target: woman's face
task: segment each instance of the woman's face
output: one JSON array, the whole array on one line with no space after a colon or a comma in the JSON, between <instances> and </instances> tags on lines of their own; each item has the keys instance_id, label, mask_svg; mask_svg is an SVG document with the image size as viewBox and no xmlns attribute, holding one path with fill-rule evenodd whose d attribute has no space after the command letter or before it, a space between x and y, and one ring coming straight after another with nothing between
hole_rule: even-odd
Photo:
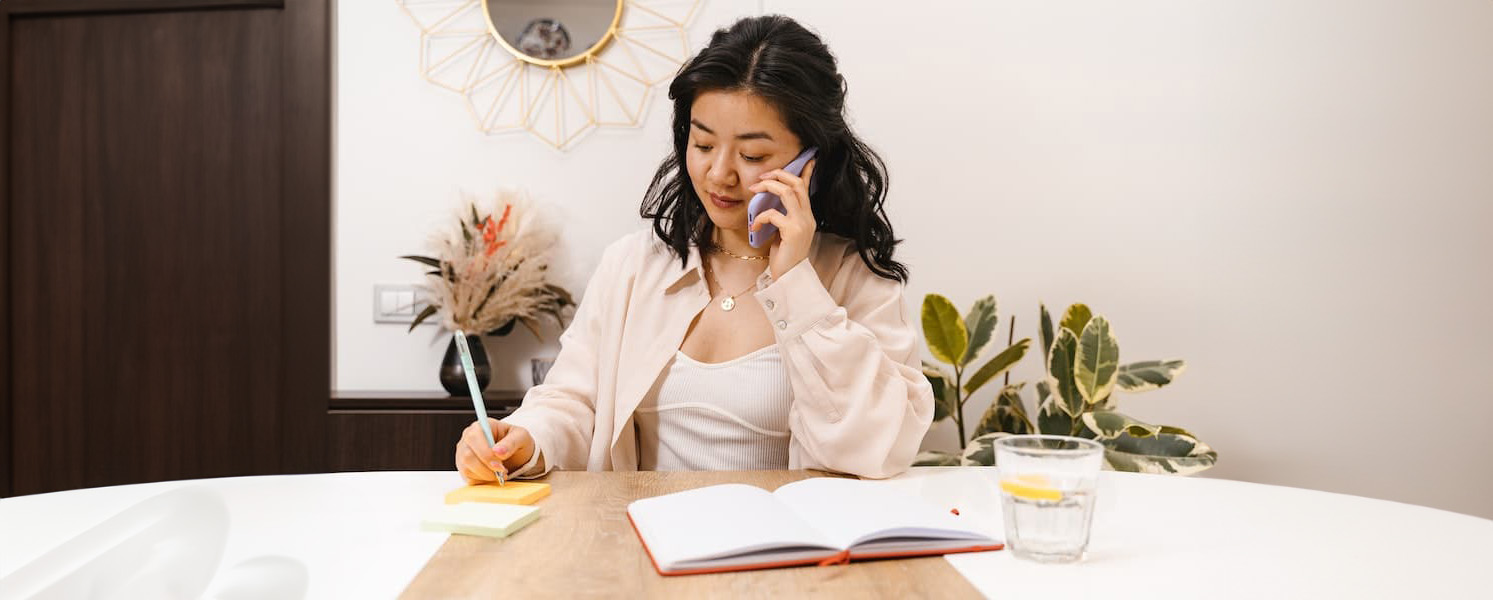
<instances>
[{"instance_id":1,"label":"woman's face","mask_svg":"<svg viewBox=\"0 0 1493 600\"><path fill-rule=\"evenodd\" d=\"M801 150L800 140L788 128L777 109L755 94L739 91L710 91L697 96L691 108L691 121L686 163L691 182L715 227L725 230L745 230L747 226L747 202L755 194L746 189L759 181L759 175L786 166Z\"/></svg>"}]
</instances>

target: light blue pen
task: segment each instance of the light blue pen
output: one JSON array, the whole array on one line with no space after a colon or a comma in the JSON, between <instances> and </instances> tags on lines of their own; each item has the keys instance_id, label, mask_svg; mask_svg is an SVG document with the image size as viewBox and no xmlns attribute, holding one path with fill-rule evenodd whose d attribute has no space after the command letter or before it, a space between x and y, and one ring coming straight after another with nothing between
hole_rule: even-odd
<instances>
[{"instance_id":1,"label":"light blue pen","mask_svg":"<svg viewBox=\"0 0 1493 600\"><path fill-rule=\"evenodd\" d=\"M473 406L476 412L478 422L484 434L489 449L495 447L495 442L481 393L476 379L474 366L469 347L465 339L466 335L462 330L454 331L455 341L468 384ZM506 484L504 474L496 470L494 472L501 487Z\"/></svg>"}]
</instances>

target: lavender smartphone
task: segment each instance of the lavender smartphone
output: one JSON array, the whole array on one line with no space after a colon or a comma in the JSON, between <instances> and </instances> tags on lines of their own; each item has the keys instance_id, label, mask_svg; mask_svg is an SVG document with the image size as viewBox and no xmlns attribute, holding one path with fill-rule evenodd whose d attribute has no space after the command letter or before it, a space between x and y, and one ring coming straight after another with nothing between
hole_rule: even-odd
<instances>
[{"instance_id":1,"label":"lavender smartphone","mask_svg":"<svg viewBox=\"0 0 1493 600\"><path fill-rule=\"evenodd\" d=\"M786 209L778 196L769 192L765 191L753 196L749 202L747 220L748 227L755 221L759 214L770 209L775 209L786 215ZM749 244L755 248L760 248L768 242L777 231L776 226L769 224L764 224L759 230L749 233ZM812 147L805 150L786 166L782 170L796 176L801 174L808 161L814 157L817 149ZM809 184L809 190L811 195L815 189L816 178L811 177Z\"/></svg>"}]
</instances>

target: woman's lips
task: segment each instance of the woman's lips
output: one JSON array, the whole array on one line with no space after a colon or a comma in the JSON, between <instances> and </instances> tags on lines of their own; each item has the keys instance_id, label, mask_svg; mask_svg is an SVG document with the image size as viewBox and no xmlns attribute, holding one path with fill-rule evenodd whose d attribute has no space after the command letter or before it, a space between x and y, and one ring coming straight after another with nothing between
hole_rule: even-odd
<instances>
[{"instance_id":1,"label":"woman's lips","mask_svg":"<svg viewBox=\"0 0 1493 600\"><path fill-rule=\"evenodd\" d=\"M734 200L729 198L711 193L710 195L710 199L715 206L722 209L731 209L743 203L739 200Z\"/></svg>"}]
</instances>

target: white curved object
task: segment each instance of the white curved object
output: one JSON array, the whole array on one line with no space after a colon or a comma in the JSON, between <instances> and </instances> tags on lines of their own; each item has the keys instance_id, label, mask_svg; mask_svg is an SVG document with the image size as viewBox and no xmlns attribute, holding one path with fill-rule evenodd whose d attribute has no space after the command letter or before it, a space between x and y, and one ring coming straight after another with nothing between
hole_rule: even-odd
<instances>
[{"instance_id":1,"label":"white curved object","mask_svg":"<svg viewBox=\"0 0 1493 600\"><path fill-rule=\"evenodd\" d=\"M73 537L0 581L0 597L33 598L201 598L222 557L230 521L224 502L214 491L200 488L184 488L167 492L138 503L77 536Z\"/></svg>"}]
</instances>

